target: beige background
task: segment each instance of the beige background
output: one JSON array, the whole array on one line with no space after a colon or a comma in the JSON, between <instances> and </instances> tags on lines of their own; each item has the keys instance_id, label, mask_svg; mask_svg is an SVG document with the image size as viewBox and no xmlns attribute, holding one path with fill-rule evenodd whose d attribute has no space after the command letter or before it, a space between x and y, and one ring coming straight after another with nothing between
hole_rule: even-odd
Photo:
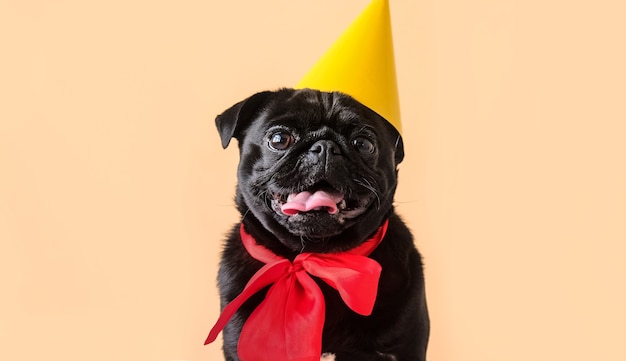
<instances>
[{"instance_id":1,"label":"beige background","mask_svg":"<svg viewBox=\"0 0 626 361\"><path fill-rule=\"evenodd\" d=\"M2 0L0 8L0 360L193 360L220 360L220 345L201 346L219 310L214 279L222 234L239 218L232 208L236 149L221 150L213 123L215 115L253 92L294 84L366 4L368 0L94 1L61 0L57 1ZM397 207L413 230L425 258L428 294L433 327L428 359L435 361L625 360L626 279L626 101L626 8L622 1L478 0L391 0L407 158L401 168Z\"/></svg>"}]
</instances>

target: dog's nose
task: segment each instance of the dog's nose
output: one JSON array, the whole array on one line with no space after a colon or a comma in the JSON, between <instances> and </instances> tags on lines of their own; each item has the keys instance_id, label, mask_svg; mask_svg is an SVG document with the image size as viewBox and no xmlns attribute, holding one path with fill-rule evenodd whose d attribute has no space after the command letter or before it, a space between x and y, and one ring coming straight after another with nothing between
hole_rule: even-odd
<instances>
[{"instance_id":1,"label":"dog's nose","mask_svg":"<svg viewBox=\"0 0 626 361\"><path fill-rule=\"evenodd\" d=\"M319 157L325 156L338 155L342 154L341 150L338 145L334 142L330 140L321 140L316 142L310 147L309 152L314 153Z\"/></svg>"}]
</instances>

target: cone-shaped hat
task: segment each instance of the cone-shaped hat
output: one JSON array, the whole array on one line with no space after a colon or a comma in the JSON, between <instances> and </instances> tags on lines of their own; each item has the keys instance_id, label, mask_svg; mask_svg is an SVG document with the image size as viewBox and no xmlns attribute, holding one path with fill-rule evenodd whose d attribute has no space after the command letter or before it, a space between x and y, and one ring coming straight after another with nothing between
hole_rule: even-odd
<instances>
[{"instance_id":1,"label":"cone-shaped hat","mask_svg":"<svg viewBox=\"0 0 626 361\"><path fill-rule=\"evenodd\" d=\"M309 88L325 91L339 91L350 95L382 116L401 132L400 114L389 7L388 0L372 0L368 6L299 82L294 88Z\"/></svg>"}]
</instances>

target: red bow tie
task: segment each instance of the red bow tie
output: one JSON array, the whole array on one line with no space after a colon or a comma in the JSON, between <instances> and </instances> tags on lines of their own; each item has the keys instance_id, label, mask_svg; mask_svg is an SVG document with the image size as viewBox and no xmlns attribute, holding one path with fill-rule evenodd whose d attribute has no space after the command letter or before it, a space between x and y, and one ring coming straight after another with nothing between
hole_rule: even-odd
<instances>
[{"instance_id":1,"label":"red bow tie","mask_svg":"<svg viewBox=\"0 0 626 361\"><path fill-rule=\"evenodd\" d=\"M238 347L239 357L245 361L319 361L322 347L322 333L325 315L325 301L319 287L310 275L316 276L337 290L348 307L358 314L366 316L371 314L376 298L381 267L377 262L367 257L380 243L386 232L388 220L377 231L373 237L357 247L346 252L325 254L309 253L299 254L292 262L257 244L253 237L246 232L242 223L240 232L243 244L251 256L265 264L249 281L240 295L224 307L218 320L210 332L205 344L212 343L240 306L250 297L267 286L271 285L264 300L252 313L245 323L241 332Z\"/></svg>"}]
</instances>

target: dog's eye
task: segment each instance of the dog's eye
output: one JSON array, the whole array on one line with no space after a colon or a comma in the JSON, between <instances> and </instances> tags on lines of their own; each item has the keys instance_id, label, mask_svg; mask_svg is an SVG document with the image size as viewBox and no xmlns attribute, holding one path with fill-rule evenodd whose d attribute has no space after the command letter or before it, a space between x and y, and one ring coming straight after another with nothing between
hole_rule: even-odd
<instances>
[{"instance_id":1,"label":"dog's eye","mask_svg":"<svg viewBox=\"0 0 626 361\"><path fill-rule=\"evenodd\" d=\"M269 145L271 149L278 150L285 150L291 146L294 142L294 138L291 134L284 132L276 132L271 135L269 141Z\"/></svg>"},{"instance_id":2,"label":"dog's eye","mask_svg":"<svg viewBox=\"0 0 626 361\"><path fill-rule=\"evenodd\" d=\"M356 137L351 142L354 148L358 150L360 153L365 154L373 154L376 148L372 141L364 137Z\"/></svg>"}]
</instances>

